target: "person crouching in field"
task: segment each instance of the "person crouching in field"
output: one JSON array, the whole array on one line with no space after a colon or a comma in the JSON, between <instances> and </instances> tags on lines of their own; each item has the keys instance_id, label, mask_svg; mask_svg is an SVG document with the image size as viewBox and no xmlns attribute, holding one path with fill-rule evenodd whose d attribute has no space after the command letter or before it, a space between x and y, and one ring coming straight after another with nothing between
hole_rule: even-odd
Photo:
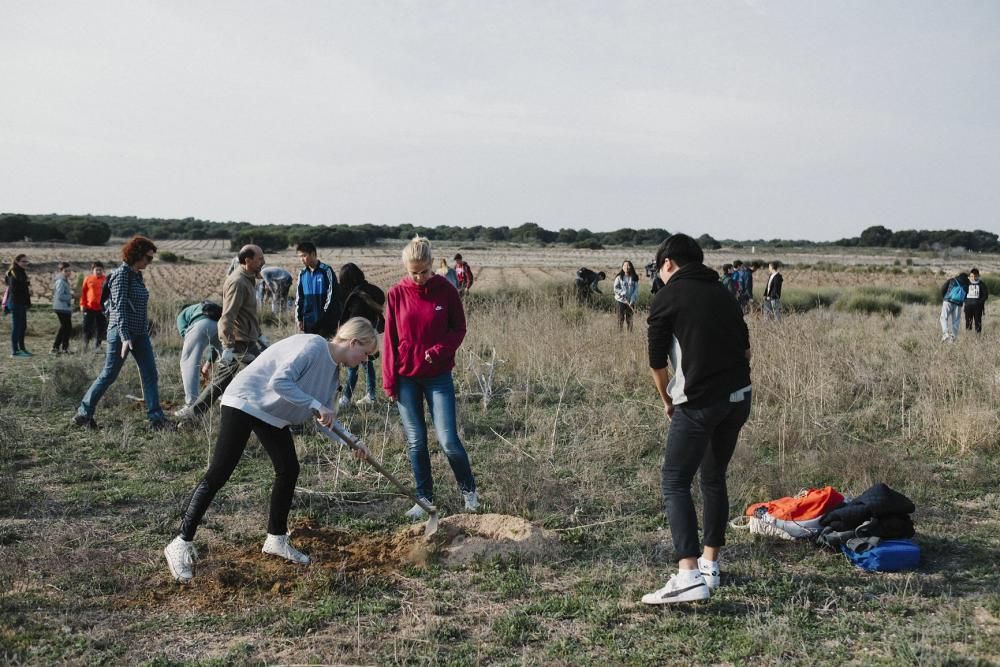
<instances>
[{"instance_id":1,"label":"person crouching in field","mask_svg":"<svg viewBox=\"0 0 1000 667\"><path fill-rule=\"evenodd\" d=\"M73 294L68 282L73 273L68 262L61 262L53 284L53 291L52 308L58 319L59 327L50 354L61 354L69 352L69 342L72 336L72 314Z\"/></svg>"},{"instance_id":2,"label":"person crouching in field","mask_svg":"<svg viewBox=\"0 0 1000 667\"><path fill-rule=\"evenodd\" d=\"M287 521L300 468L289 426L306 422L316 413L316 419L325 426L333 424L336 416L333 400L336 393L340 366L356 367L377 350L376 334L371 324L363 318L353 318L343 325L330 341L313 334L296 334L269 346L232 380L223 393L221 425L208 471L195 488L183 513L179 535L165 547L164 553L171 574L178 582L187 583L193 578L196 553L193 542L198 525L216 494L229 479L241 457L251 434L255 434L271 460L275 473L271 491L267 535L261 551L305 566L310 559L289 543ZM363 459L364 453L356 451L356 456Z\"/></svg>"},{"instance_id":3,"label":"person crouching in field","mask_svg":"<svg viewBox=\"0 0 1000 667\"><path fill-rule=\"evenodd\" d=\"M181 310L176 319L177 329L183 340L180 358L180 369L185 398L185 407L190 408L199 397L200 389L200 379L209 375L212 361L221 356L221 345L218 333L218 322L222 314L222 305L210 301L205 301L186 306ZM205 352L209 352L210 360L204 360Z\"/></svg>"},{"instance_id":4,"label":"person crouching in field","mask_svg":"<svg viewBox=\"0 0 1000 667\"><path fill-rule=\"evenodd\" d=\"M338 278L338 282L343 295L343 305L340 326L353 317L363 317L373 324L378 334L384 332L384 310L386 298L383 290L367 281L362 270L355 263L347 263L341 267ZM376 386L375 366L373 358L369 358L365 363L367 390L365 395L356 402L360 406L371 406L376 400ZM360 367L348 368L347 381L338 406L344 408L349 405L358 381Z\"/></svg>"},{"instance_id":5,"label":"person crouching in field","mask_svg":"<svg viewBox=\"0 0 1000 667\"><path fill-rule=\"evenodd\" d=\"M107 319L104 313L104 306L101 301L101 296L106 278L103 262L93 262L90 274L85 277L81 288L80 307L83 317L84 350L89 347L91 339L96 339L95 349L99 352L107 333Z\"/></svg>"},{"instance_id":6,"label":"person crouching in field","mask_svg":"<svg viewBox=\"0 0 1000 667\"><path fill-rule=\"evenodd\" d=\"M623 330L623 323L627 323L627 329L630 333L633 328L633 318L638 298L638 276L631 261L625 260L613 283L613 293L616 304L619 331Z\"/></svg>"},{"instance_id":7,"label":"person crouching in field","mask_svg":"<svg viewBox=\"0 0 1000 667\"><path fill-rule=\"evenodd\" d=\"M942 342L955 342L961 325L962 307L965 301L970 283L967 274L961 273L945 282L941 291L943 300L940 321L942 332Z\"/></svg>"},{"instance_id":8,"label":"person crouching in field","mask_svg":"<svg viewBox=\"0 0 1000 667\"><path fill-rule=\"evenodd\" d=\"M166 419L159 400L156 358L150 337L147 310L149 295L141 272L152 264L157 248L150 239L136 235L124 244L121 251L124 263L107 277L110 282L110 315L108 327L108 342L104 367L95 381L85 394L72 420L73 425L96 430L98 426L93 417L100 399L117 378L128 354L132 353L140 374L148 419L153 430L173 429L174 425Z\"/></svg>"},{"instance_id":9,"label":"person crouching in field","mask_svg":"<svg viewBox=\"0 0 1000 667\"><path fill-rule=\"evenodd\" d=\"M383 387L390 400L396 401L408 447L408 453L415 479L417 495L431 504L434 496L424 409L425 400L430 410L438 441L448 460L462 494L466 511L476 511L480 504L468 456L457 431L456 397L452 374L456 353L466 334L466 320L460 296L447 280L434 272L430 240L417 236L404 248L402 259L407 275L389 290L386 303L383 360ZM405 514L412 519L421 519L426 512L417 504Z\"/></svg>"},{"instance_id":10,"label":"person crouching in field","mask_svg":"<svg viewBox=\"0 0 1000 667\"><path fill-rule=\"evenodd\" d=\"M665 284L653 299L648 320L648 356L653 380L669 422L662 471L662 485L666 514L680 568L661 589L643 596L642 603L656 605L707 599L720 580L719 551L725 542L724 535L729 509L726 474L741 428L749 417L751 402L749 333L740 307L720 281L718 274L703 264L703 251L692 237L677 233L666 240L657 250L656 264ZM690 486L699 469L703 501L704 541L698 540L698 524ZM667 369L668 359L673 369L672 379Z\"/></svg>"}]
</instances>

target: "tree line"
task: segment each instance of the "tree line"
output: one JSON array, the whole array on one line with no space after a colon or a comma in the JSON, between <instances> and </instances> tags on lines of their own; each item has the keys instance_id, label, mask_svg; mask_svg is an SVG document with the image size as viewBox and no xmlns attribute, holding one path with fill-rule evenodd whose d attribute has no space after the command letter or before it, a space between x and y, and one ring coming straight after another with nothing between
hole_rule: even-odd
<instances>
[{"instance_id":1,"label":"tree line","mask_svg":"<svg viewBox=\"0 0 1000 667\"><path fill-rule=\"evenodd\" d=\"M182 219L141 218L130 216L79 215L1 213L0 218L0 242L23 241L59 241L88 245L103 245L112 237L129 237L138 233L154 239L228 239L234 250L249 242L261 245L267 251L278 251L307 239L320 247L357 247L388 239L406 240L418 234L442 241L467 243L480 242L515 242L539 245L561 244L584 249L599 249L606 246L629 245L656 246L671 234L663 228L643 229L623 228L608 232L595 232L585 229L547 230L533 221L517 226L486 227L479 225L464 227L443 225L430 227L409 224L391 225L256 225L246 222L216 222L189 217ZM891 231L882 225L866 228L859 236L830 242L778 239L739 240L727 239L720 241L705 233L697 239L705 249L752 245L764 247L818 247L827 246L903 248L917 250L934 250L959 247L971 251L1000 252L1000 241L997 234L980 230L952 230L938 231L916 230Z\"/></svg>"}]
</instances>

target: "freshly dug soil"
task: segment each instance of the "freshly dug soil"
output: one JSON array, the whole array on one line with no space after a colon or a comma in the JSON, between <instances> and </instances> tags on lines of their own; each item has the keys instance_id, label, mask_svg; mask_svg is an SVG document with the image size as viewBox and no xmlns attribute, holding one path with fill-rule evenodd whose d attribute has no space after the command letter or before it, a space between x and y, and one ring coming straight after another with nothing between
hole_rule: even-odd
<instances>
[{"instance_id":1,"label":"freshly dug soil","mask_svg":"<svg viewBox=\"0 0 1000 667\"><path fill-rule=\"evenodd\" d=\"M250 597L290 595L293 591L328 585L330 581L343 576L387 575L406 566L425 566L434 559L448 566L462 566L479 559L516 556L524 560L549 558L558 552L559 542L556 534L537 527L521 518L496 514L459 514L441 519L437 533L428 539L424 537L425 524L415 524L391 534L355 535L343 530L306 523L295 525L291 532L292 543L311 558L310 566L303 567L260 552L260 542L243 546L205 545L200 548L194 579L189 585L180 585L171 578L161 555L158 561L164 566L140 587L123 605L176 604L199 608L210 608Z\"/></svg>"}]
</instances>

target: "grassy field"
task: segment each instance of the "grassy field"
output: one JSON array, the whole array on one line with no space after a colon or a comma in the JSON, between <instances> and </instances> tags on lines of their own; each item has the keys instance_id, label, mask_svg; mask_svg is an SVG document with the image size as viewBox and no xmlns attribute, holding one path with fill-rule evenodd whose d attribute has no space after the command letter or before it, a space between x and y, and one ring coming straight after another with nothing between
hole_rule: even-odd
<instances>
[{"instance_id":1,"label":"grassy field","mask_svg":"<svg viewBox=\"0 0 1000 667\"><path fill-rule=\"evenodd\" d=\"M424 567L409 563L403 511L411 505L378 476L313 433L295 437L303 467L291 523L314 563L305 569L261 557L271 466L254 443L211 509L197 539L201 559L193 586L179 586L170 579L161 550L176 533L180 510L206 465L219 420L217 411L192 430L160 434L146 430L137 371L128 366L95 415L106 428L94 434L69 427L69 417L102 362L95 354L0 361L0 663L246 664L250 663L643 665L652 664L997 664L1000 653L1000 327L991 311L980 339L964 333L953 346L939 343L937 304L903 303L897 316L821 308L789 316L780 325L750 318L755 405L729 472L733 516L752 503L828 483L854 495L880 480L912 497L923 562L919 572L870 575L809 544L780 542L732 531L723 554L723 585L708 603L650 610L637 600L660 586L674 567L658 489L665 422L648 376L642 316L633 334L619 334L608 302L582 310L558 287L538 280L530 292L515 280L481 286L468 302L469 330L456 370L460 425L488 512L520 517L552 532L545 558L493 557L456 567L433 553ZM397 414L381 400L372 410L350 409L344 418L403 479L410 480ZM180 341L171 321L182 295L153 292L162 399L168 409L182 402L178 363ZM55 316L40 307L30 313L28 349L45 352L55 331ZM437 453L432 459L442 507L451 514L461 504L445 459ZM473 263L502 271L579 265L581 258L516 264L512 256ZM941 281L935 267L923 266L913 289L928 289ZM266 330L273 340L291 332L287 323L268 319ZM396 253L385 251L386 279Z\"/></svg>"}]
</instances>

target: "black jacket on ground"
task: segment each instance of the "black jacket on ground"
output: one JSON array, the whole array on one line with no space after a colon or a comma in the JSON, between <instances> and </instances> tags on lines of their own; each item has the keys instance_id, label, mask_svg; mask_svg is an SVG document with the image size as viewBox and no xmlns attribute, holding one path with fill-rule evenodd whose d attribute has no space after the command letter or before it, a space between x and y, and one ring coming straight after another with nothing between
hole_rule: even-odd
<instances>
[{"instance_id":1,"label":"black jacket on ground","mask_svg":"<svg viewBox=\"0 0 1000 667\"><path fill-rule=\"evenodd\" d=\"M915 511L915 507L912 501L904 495L892 489L883 483L877 483L849 503L845 503L824 515L820 520L821 526L829 526L838 531L844 531L854 529L874 517L886 517L894 515L908 515Z\"/></svg>"},{"instance_id":2,"label":"black jacket on ground","mask_svg":"<svg viewBox=\"0 0 1000 667\"><path fill-rule=\"evenodd\" d=\"M666 368L668 359L673 367L673 375L668 391L675 404L687 403L691 407L698 407L722 400L734 392L750 385L750 369L746 354L749 344L749 333L740 308L735 298L719 281L719 274L702 264L690 264L677 271L653 297L648 321L648 340L649 366L654 369Z\"/></svg>"}]
</instances>

